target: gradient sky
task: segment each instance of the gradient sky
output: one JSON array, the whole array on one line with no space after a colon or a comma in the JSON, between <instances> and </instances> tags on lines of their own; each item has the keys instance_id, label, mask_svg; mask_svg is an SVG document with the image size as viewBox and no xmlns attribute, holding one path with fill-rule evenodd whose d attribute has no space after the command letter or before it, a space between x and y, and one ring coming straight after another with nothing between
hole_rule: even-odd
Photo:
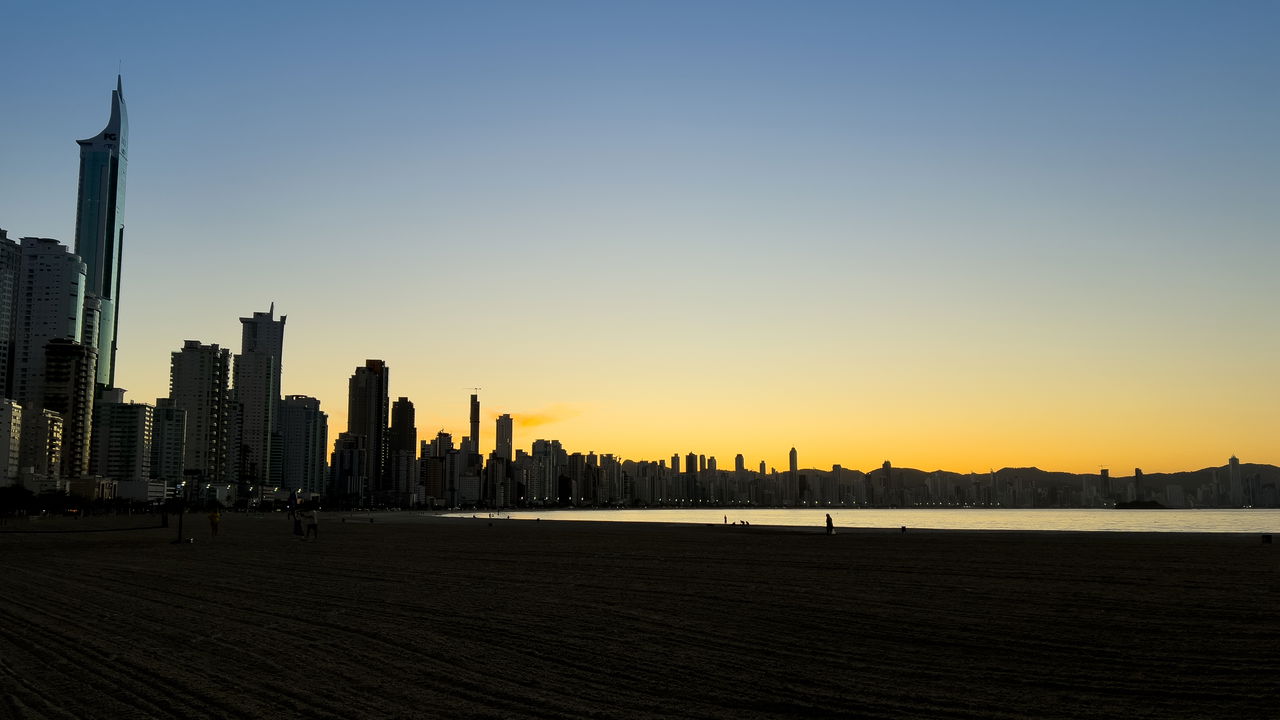
<instances>
[{"instance_id":1,"label":"gradient sky","mask_svg":"<svg viewBox=\"0 0 1280 720\"><path fill-rule=\"evenodd\" d=\"M388 361L392 394L415 401L421 438L442 428L465 435L468 387L482 386L484 450L493 446L493 412L529 416L516 444L557 437L569 448L647 460L694 452L783 468L794 444L805 467L894 465L965 472L1024 465L1080 472L1168 471L1243 461L1280 463L1280 2L753 2L467 2L443 3L7 3L0 54L0 228L72 242L79 140L105 126L117 69L122 66L131 130L117 383L137 402L167 395L169 354L189 338L239 349L239 317L275 306L288 316L283 393L319 396L336 433L345 426L347 377L368 357Z\"/></svg>"}]
</instances>

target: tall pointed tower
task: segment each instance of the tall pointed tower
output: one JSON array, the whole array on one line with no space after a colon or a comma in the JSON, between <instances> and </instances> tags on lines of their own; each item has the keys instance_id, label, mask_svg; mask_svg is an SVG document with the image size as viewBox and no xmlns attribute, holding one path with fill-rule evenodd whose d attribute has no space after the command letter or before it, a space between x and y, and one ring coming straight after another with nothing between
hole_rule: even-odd
<instances>
[{"instance_id":1,"label":"tall pointed tower","mask_svg":"<svg viewBox=\"0 0 1280 720\"><path fill-rule=\"evenodd\" d=\"M98 299L98 355L95 383L99 389L114 387L120 284L120 269L124 232L123 217L127 160L128 126L121 79L118 75L117 88L113 91L110 119L105 129L93 138L77 141L80 147L80 166L75 239L75 250L87 267L85 293L87 306L90 297Z\"/></svg>"}]
</instances>

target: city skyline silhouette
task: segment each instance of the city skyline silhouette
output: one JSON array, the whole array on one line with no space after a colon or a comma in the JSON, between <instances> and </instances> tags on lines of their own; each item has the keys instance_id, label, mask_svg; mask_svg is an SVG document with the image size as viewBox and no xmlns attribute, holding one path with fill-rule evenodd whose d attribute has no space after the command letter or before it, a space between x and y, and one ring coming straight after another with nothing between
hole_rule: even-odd
<instances>
[{"instance_id":1,"label":"city skyline silhouette","mask_svg":"<svg viewBox=\"0 0 1280 720\"><path fill-rule=\"evenodd\" d=\"M25 717L996 718L1270 718L1277 708L1274 529L1280 520L1280 293L1279 2L1238 1L780 0L430 0L412 3L121 3L29 3L6 9L0 180L0 662L6 707Z\"/></svg>"},{"instance_id":2,"label":"city skyline silhouette","mask_svg":"<svg viewBox=\"0 0 1280 720\"><path fill-rule=\"evenodd\" d=\"M444 6L411 11L396 25L323 7L300 22L284 9L260 9L250 25L209 13L198 35L162 12L151 19L165 34L130 25L131 13L95 18L116 31L91 38L87 16L57 30L85 37L65 54L15 75L7 168L0 178L0 225L12 234L74 241L75 141L97 130L121 54L132 130L115 383L139 403L165 396L168 356L188 339L234 347L235 319L273 304L290 317L280 393L317 396L335 428L345 426L345 383L352 367L376 357L397 370L391 393L414 400L422 427L466 435L465 387L484 386L484 407L543 422L537 434L585 451L656 460L691 448L726 459L740 452L782 469L792 444L815 466L876 467L885 457L907 466L968 472L1031 466L1086 474L1101 465L1171 472L1218 465L1228 455L1273 463L1278 345L1269 280L1278 264L1274 213L1262 192L1276 160L1267 87L1278 64L1261 30L1275 9L1246 3L1235 15L1199 6L1110 8L1084 6L1046 18L981 2L961 10L937 6L922 26L906 8L817 4L809 15L709 4L676 14L674 6L476 10ZM23 19L33 31L5 49L15 57L62 18L33 7ZM387 43L356 33L349 53L329 53L352 23ZM242 58L226 58L212 38L249 47Z\"/></svg>"}]
</instances>

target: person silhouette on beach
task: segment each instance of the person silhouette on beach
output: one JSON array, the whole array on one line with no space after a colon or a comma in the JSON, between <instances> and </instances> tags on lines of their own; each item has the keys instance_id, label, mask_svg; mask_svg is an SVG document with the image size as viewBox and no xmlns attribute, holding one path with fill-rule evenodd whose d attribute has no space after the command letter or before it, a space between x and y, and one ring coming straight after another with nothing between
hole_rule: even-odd
<instances>
[{"instance_id":1,"label":"person silhouette on beach","mask_svg":"<svg viewBox=\"0 0 1280 720\"><path fill-rule=\"evenodd\" d=\"M208 515L208 517L210 524L211 536L215 539L218 535L221 516L220 509L215 505Z\"/></svg>"},{"instance_id":2,"label":"person silhouette on beach","mask_svg":"<svg viewBox=\"0 0 1280 720\"><path fill-rule=\"evenodd\" d=\"M825 519L826 527L826 535L834 535L834 528L833 521L831 516L828 512Z\"/></svg>"},{"instance_id":3,"label":"person silhouette on beach","mask_svg":"<svg viewBox=\"0 0 1280 720\"><path fill-rule=\"evenodd\" d=\"M318 509L313 508L306 513L306 531L304 539L309 539L314 535L318 541Z\"/></svg>"}]
</instances>

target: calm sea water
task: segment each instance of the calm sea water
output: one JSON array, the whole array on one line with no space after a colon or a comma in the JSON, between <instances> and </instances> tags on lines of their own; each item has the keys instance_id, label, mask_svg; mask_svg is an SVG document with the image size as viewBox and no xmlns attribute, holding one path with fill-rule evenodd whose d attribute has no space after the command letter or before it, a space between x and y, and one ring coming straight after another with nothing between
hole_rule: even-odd
<instances>
[{"instance_id":1,"label":"calm sea water","mask_svg":"<svg viewBox=\"0 0 1280 720\"><path fill-rule=\"evenodd\" d=\"M1280 533L1280 510L1270 509L1193 510L1007 509L842 509L838 510L812 509L656 509L638 510L621 509L617 510L558 510L501 512L494 516L516 520L548 520L719 524L746 521L755 526L824 527L826 512L830 512L837 528L900 528L975 530L1043 530L1066 531L1248 533ZM472 517L473 513L454 513L453 517ZM489 518L489 512L474 513L479 518Z\"/></svg>"}]
</instances>

